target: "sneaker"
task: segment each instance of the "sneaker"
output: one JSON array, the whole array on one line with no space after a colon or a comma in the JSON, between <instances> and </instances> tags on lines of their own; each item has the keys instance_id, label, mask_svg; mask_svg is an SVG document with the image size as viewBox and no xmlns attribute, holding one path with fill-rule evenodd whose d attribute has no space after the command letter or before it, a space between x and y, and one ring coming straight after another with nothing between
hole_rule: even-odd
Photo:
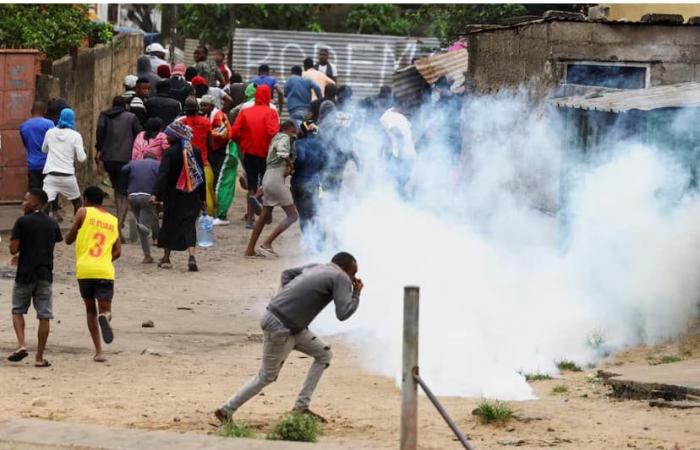
<instances>
[{"instance_id":1,"label":"sneaker","mask_svg":"<svg viewBox=\"0 0 700 450\"><path fill-rule=\"evenodd\" d=\"M230 224L230 221L223 219L215 218L213 221L213 226L225 226Z\"/></svg>"},{"instance_id":2,"label":"sneaker","mask_svg":"<svg viewBox=\"0 0 700 450\"><path fill-rule=\"evenodd\" d=\"M314 412L308 408L294 408L291 413L300 414L301 414L309 416L322 423L327 423L327 419L326 419L322 416Z\"/></svg>"}]
</instances>

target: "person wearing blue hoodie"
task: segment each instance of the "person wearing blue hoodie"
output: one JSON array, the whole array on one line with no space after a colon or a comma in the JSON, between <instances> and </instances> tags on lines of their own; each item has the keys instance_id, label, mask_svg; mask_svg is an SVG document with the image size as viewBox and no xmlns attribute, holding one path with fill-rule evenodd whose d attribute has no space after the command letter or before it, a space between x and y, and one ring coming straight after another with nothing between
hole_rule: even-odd
<instances>
[{"instance_id":1,"label":"person wearing blue hoodie","mask_svg":"<svg viewBox=\"0 0 700 450\"><path fill-rule=\"evenodd\" d=\"M43 117L46 112L46 104L41 101L35 101L31 110L32 117L26 121L20 126L19 130L22 141L26 151L26 157L28 169L28 179L29 189L41 189L43 184L43 171L46 160L46 155L42 150L42 146L47 131L54 127L54 123L50 120Z\"/></svg>"}]
</instances>

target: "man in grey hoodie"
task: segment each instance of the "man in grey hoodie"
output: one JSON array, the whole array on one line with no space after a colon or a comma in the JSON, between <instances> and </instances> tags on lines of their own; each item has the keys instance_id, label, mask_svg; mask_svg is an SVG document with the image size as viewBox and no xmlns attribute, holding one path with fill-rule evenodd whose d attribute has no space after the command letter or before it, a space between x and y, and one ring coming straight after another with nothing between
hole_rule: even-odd
<instances>
[{"instance_id":1,"label":"man in grey hoodie","mask_svg":"<svg viewBox=\"0 0 700 450\"><path fill-rule=\"evenodd\" d=\"M324 343L308 329L309 324L332 300L335 304L336 317L342 321L352 316L359 306L359 297L363 287L362 281L355 276L359 268L354 257L348 253L342 252L335 255L329 264L315 264L289 269L283 272L281 278L282 288L272 299L260 322L263 333L263 348L262 365L258 373L224 404L215 411L215 415L222 423L230 419L232 414L251 398L256 395L267 385L275 381L284 362L292 350L297 350L315 358L293 408L294 412L310 415L323 422L327 420L309 410L311 397L325 369L329 367L332 354L329 346Z\"/></svg>"}]
</instances>

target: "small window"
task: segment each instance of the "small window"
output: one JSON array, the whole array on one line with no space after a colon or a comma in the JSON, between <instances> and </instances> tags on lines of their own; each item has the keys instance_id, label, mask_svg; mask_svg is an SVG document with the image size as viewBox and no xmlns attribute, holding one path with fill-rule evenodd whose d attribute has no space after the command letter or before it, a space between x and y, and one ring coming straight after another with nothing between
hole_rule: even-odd
<instances>
[{"instance_id":1,"label":"small window","mask_svg":"<svg viewBox=\"0 0 700 450\"><path fill-rule=\"evenodd\" d=\"M616 89L638 89L646 87L647 67L640 66L603 64L577 63L567 64L566 77L566 83L589 86L597 86Z\"/></svg>"}]
</instances>

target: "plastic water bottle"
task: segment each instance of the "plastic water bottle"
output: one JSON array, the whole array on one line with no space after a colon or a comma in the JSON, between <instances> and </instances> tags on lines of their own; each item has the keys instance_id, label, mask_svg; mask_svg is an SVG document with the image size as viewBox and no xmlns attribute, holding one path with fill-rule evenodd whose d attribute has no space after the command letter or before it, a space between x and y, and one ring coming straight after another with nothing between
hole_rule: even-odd
<instances>
[{"instance_id":1,"label":"plastic water bottle","mask_svg":"<svg viewBox=\"0 0 700 450\"><path fill-rule=\"evenodd\" d=\"M197 245L204 248L212 246L214 242L213 225L213 218L204 213L199 217L197 225Z\"/></svg>"}]
</instances>

